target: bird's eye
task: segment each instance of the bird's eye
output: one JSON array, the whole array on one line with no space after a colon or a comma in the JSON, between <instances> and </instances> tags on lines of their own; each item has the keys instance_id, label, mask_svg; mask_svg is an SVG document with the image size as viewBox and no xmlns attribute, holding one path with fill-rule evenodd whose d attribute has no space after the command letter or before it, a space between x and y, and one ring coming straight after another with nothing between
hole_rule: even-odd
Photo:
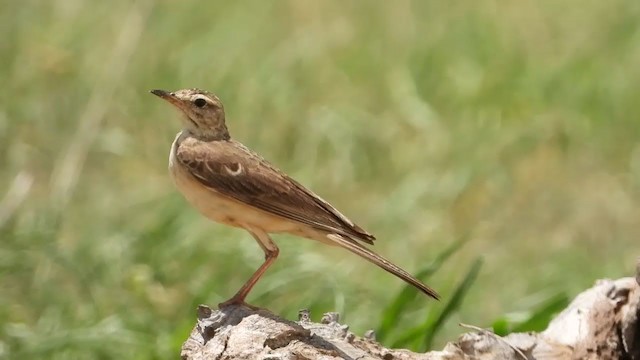
<instances>
[{"instance_id":1,"label":"bird's eye","mask_svg":"<svg viewBox=\"0 0 640 360\"><path fill-rule=\"evenodd\" d=\"M194 105L200 108L204 107L207 103L205 99L201 98L198 98L193 101Z\"/></svg>"}]
</instances>

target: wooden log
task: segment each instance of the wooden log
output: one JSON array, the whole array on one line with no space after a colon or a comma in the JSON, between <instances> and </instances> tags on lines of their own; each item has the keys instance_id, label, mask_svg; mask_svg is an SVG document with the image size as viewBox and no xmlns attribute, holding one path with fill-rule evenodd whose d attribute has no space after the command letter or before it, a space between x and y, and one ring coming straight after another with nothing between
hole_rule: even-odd
<instances>
[{"instance_id":1,"label":"wooden log","mask_svg":"<svg viewBox=\"0 0 640 360\"><path fill-rule=\"evenodd\" d=\"M474 331L463 334L458 339L447 344L443 350L417 353L402 349L389 349L376 342L371 333L362 337L351 333L347 325L340 324L337 313L326 313L320 323L310 321L308 312L301 312L298 321L292 321L281 318L266 310L256 310L242 306L230 306L217 311L203 305L198 308L197 324L183 346L181 354L182 358L191 360L218 359L261 359L268 360L321 359L449 360L502 359L640 359L640 328L638 322L640 295L640 269L636 277L613 280L600 280L591 288L578 295L571 304L551 321L547 329L539 333L513 333L501 338L488 330L470 326Z\"/></svg>"}]
</instances>

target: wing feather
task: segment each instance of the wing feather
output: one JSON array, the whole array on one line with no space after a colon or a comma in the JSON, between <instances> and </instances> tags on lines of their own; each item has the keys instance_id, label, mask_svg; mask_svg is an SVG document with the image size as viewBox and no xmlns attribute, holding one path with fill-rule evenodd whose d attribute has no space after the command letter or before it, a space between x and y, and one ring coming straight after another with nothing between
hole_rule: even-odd
<instances>
[{"instance_id":1,"label":"wing feather","mask_svg":"<svg viewBox=\"0 0 640 360\"><path fill-rule=\"evenodd\" d=\"M176 148L176 157L200 183L224 195L267 212L331 233L336 233L371 244L376 238L358 226L324 200L300 184L236 141L230 140L204 142L187 136Z\"/></svg>"}]
</instances>

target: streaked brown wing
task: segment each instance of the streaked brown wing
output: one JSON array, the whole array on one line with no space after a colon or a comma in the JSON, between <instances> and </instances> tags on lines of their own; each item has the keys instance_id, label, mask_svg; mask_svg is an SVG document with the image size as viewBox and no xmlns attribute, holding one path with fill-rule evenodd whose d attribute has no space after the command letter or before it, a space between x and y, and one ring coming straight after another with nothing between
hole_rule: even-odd
<instances>
[{"instance_id":1,"label":"streaked brown wing","mask_svg":"<svg viewBox=\"0 0 640 360\"><path fill-rule=\"evenodd\" d=\"M198 181L220 193L241 202L280 216L327 232L341 234L371 244L376 238L360 228L325 201L271 165L259 156L234 140L205 142L192 138L186 138L176 148L176 157L191 173Z\"/></svg>"}]
</instances>

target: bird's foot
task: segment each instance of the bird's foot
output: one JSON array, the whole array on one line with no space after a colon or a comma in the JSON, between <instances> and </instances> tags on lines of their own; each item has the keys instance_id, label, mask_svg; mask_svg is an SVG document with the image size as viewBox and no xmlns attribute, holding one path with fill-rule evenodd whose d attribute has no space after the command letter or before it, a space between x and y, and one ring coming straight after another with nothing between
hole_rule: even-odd
<instances>
[{"instance_id":1,"label":"bird's foot","mask_svg":"<svg viewBox=\"0 0 640 360\"><path fill-rule=\"evenodd\" d=\"M244 299L233 297L232 298L228 300L218 304L218 308L221 309L231 306L241 306L246 307L254 311L265 310L265 309L255 306L249 304L244 301Z\"/></svg>"}]
</instances>

